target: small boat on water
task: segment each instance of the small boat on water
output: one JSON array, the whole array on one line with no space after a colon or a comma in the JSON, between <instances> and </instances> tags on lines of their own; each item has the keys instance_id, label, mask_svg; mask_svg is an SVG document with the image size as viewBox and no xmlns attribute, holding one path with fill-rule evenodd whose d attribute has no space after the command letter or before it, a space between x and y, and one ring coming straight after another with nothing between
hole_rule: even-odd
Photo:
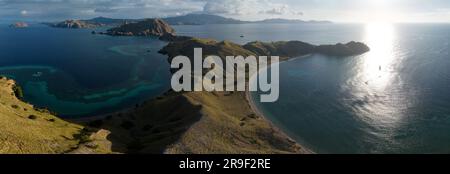
<instances>
[{"instance_id":1,"label":"small boat on water","mask_svg":"<svg viewBox=\"0 0 450 174\"><path fill-rule=\"evenodd\" d=\"M41 77L43 73L41 72L37 72L32 75L34 77Z\"/></svg>"}]
</instances>

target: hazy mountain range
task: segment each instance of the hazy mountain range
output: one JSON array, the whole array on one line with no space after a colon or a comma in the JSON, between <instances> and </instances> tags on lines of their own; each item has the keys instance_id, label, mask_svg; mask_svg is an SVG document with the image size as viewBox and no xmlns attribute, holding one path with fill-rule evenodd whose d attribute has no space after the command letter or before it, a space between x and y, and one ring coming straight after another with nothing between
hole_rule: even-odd
<instances>
[{"instance_id":1,"label":"hazy mountain range","mask_svg":"<svg viewBox=\"0 0 450 174\"><path fill-rule=\"evenodd\" d=\"M315 24L332 23L329 21L309 21L290 19L283 19L279 18L275 19L268 19L257 21L244 21L230 18L226 18L221 16L205 14L189 14L187 15L180 16L161 18L166 22L171 25L194 25L217 24L236 24L259 23L311 23ZM103 25L120 25L125 23L136 22L144 20L145 19L117 19L102 17L96 17L96 18L85 20L77 20L88 24Z\"/></svg>"}]
</instances>

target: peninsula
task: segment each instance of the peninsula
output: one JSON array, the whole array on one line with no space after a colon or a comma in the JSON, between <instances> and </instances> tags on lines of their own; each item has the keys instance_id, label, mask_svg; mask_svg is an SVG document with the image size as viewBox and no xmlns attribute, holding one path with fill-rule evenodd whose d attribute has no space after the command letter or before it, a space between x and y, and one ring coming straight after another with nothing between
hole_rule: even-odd
<instances>
[{"instance_id":1,"label":"peninsula","mask_svg":"<svg viewBox=\"0 0 450 174\"><path fill-rule=\"evenodd\" d=\"M219 41L208 39L204 39L192 38L192 39L170 43L159 52L169 56L169 61L174 57L180 55L184 55L189 57L193 57L194 48L203 48L203 55L217 55L223 57L231 55L237 55L248 56L252 55L257 56L279 56L283 60L284 60L309 54L322 54L332 56L342 57L363 54L371 49L363 43L351 41L351 42L344 44L340 43L333 45L318 45L318 46L299 41L289 41L267 42L262 42L258 41L252 42L242 45L227 41Z\"/></svg>"}]
</instances>

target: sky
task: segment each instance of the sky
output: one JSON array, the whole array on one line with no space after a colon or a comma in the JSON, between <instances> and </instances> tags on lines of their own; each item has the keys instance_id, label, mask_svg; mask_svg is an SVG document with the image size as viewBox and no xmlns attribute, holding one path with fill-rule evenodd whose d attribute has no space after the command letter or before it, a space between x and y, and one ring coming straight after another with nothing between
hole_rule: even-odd
<instances>
[{"instance_id":1,"label":"sky","mask_svg":"<svg viewBox=\"0 0 450 174\"><path fill-rule=\"evenodd\" d=\"M199 13L212 14L244 20L257 20L271 18L279 18L313 20L328 20L338 22L450 22L450 0L0 0L0 20L36 20L45 21L69 19L83 19L101 16L117 18L141 18L162 17L182 15L192 13Z\"/></svg>"}]
</instances>

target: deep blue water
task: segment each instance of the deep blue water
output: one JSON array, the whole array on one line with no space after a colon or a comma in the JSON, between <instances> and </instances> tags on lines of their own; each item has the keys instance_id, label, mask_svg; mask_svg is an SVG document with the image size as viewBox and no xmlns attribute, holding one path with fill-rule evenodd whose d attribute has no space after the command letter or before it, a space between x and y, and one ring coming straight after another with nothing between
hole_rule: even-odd
<instances>
[{"instance_id":1,"label":"deep blue water","mask_svg":"<svg viewBox=\"0 0 450 174\"><path fill-rule=\"evenodd\" d=\"M280 99L274 103L259 103L259 93L253 93L253 97L261 111L273 122L301 144L318 153L450 153L450 29L450 24L377 24L365 25L349 24L319 25L295 25L277 24L275 25L227 25L223 31L221 26L215 24L199 30L197 26L185 26L183 31L194 36L231 40L242 43L254 40L274 41L279 40L300 40L318 44L325 44L355 40L367 43L372 50L364 55L343 58L315 55L280 63ZM242 33L246 38L238 38Z\"/></svg>"},{"instance_id":2,"label":"deep blue water","mask_svg":"<svg viewBox=\"0 0 450 174\"><path fill-rule=\"evenodd\" d=\"M371 47L371 52L358 56L341 58L316 55L291 60L280 64L280 99L274 103L257 103L259 107L269 119L301 144L318 153L450 153L450 57L449 53L450 25L440 24L377 24L371 25L353 24L300 25L296 24L246 24L234 25L174 26L179 34L221 40L229 40L240 43L258 40L267 41L290 40L299 40L317 44L333 44L338 42L363 41ZM75 30L57 29L34 25L30 28L15 30L3 25L0 29L0 73L13 77L24 87L26 100L38 105L47 107L65 116L89 115L126 108L147 99L157 96L169 88L170 75L166 58L156 52L167 43L150 38L116 37L91 35L89 30ZM253 93L254 100L258 101L258 93Z\"/></svg>"},{"instance_id":3,"label":"deep blue water","mask_svg":"<svg viewBox=\"0 0 450 174\"><path fill-rule=\"evenodd\" d=\"M57 29L33 23L30 28L20 29L12 29L5 25L0 25L0 74L14 78L24 88L25 100L41 107L46 107L65 117L71 117L90 116L120 110L132 106L143 101L161 94L169 89L170 74L166 57L156 52L166 44L156 39L133 37L114 37L90 34L91 30L78 29Z\"/></svg>"}]
</instances>

